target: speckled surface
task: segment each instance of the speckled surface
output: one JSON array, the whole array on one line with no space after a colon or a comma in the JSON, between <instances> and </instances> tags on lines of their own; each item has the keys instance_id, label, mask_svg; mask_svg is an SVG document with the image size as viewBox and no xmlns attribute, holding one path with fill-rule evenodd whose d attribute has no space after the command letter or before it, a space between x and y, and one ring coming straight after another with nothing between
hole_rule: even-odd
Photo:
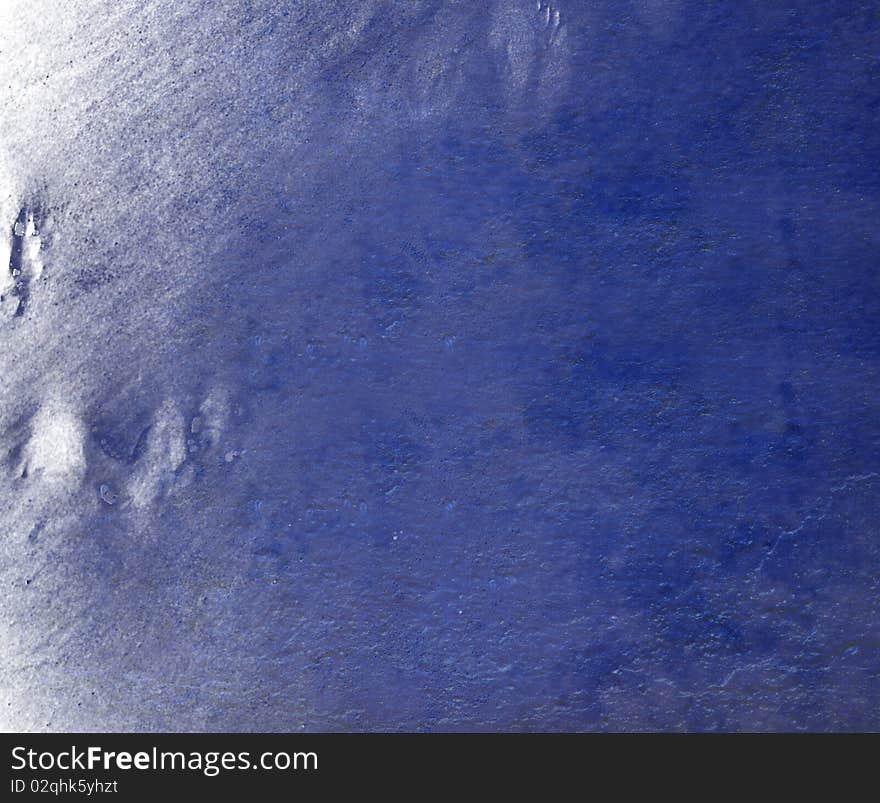
<instances>
[{"instance_id":1,"label":"speckled surface","mask_svg":"<svg viewBox=\"0 0 880 803\"><path fill-rule=\"evenodd\" d=\"M880 728L878 291L880 13L876 3L844 2L367 2L122 2L79 1L60 12L53 3L7 4L0 33L0 209L10 268L0 309L0 523L0 725L7 730L875 730Z\"/></svg>"}]
</instances>

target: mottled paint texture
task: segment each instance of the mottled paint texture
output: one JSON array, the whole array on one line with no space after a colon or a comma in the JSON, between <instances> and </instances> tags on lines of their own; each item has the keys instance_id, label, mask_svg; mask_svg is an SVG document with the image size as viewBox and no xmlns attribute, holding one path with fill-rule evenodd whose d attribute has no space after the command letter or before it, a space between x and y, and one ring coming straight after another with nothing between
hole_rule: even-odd
<instances>
[{"instance_id":1,"label":"mottled paint texture","mask_svg":"<svg viewBox=\"0 0 880 803\"><path fill-rule=\"evenodd\" d=\"M877 258L880 191L880 11L859 0L377 2L50 2L4 3L0 42L0 257L0 444L0 726L17 730L844 730L880 728L880 410L880 277Z\"/></svg>"}]
</instances>

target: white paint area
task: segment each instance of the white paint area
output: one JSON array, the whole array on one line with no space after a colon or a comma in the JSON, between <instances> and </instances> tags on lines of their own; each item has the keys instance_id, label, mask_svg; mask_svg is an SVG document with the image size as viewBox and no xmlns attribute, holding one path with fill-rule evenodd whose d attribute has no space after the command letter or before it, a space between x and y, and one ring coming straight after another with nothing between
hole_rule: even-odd
<instances>
[{"instance_id":1,"label":"white paint area","mask_svg":"<svg viewBox=\"0 0 880 803\"><path fill-rule=\"evenodd\" d=\"M531 4L515 4L510 7L500 4L494 10L490 39L493 48L504 53L507 64L509 101L542 106L558 97L566 85L568 68L565 30L560 9L554 5L538 0L536 15Z\"/></svg>"},{"instance_id":2,"label":"white paint area","mask_svg":"<svg viewBox=\"0 0 880 803\"><path fill-rule=\"evenodd\" d=\"M169 489L175 478L175 474L186 458L185 422L183 416L175 403L168 398L157 413L149 435L146 458L141 471L132 477L127 489L128 495L135 507L141 508L149 506L161 494Z\"/></svg>"},{"instance_id":3,"label":"white paint area","mask_svg":"<svg viewBox=\"0 0 880 803\"><path fill-rule=\"evenodd\" d=\"M29 214L26 223L22 247L22 259L23 271L32 279L39 279L42 273L44 266L41 257L42 239L36 228L33 214Z\"/></svg>"},{"instance_id":4,"label":"white paint area","mask_svg":"<svg viewBox=\"0 0 880 803\"><path fill-rule=\"evenodd\" d=\"M78 417L64 403L52 402L43 406L32 421L32 433L26 449L26 467L29 475L42 478L53 483L66 482L74 482L80 479L85 469L84 438L84 429Z\"/></svg>"}]
</instances>

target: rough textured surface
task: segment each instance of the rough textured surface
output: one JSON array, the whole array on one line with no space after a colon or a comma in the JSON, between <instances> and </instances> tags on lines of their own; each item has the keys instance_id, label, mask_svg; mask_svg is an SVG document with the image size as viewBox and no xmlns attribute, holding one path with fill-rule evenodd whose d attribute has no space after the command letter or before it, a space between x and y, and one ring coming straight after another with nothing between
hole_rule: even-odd
<instances>
[{"instance_id":1,"label":"rough textured surface","mask_svg":"<svg viewBox=\"0 0 880 803\"><path fill-rule=\"evenodd\" d=\"M0 727L25 730L880 729L878 296L879 18L876 2L519 1L480 2L52 2L0 3L0 522Z\"/></svg>"}]
</instances>

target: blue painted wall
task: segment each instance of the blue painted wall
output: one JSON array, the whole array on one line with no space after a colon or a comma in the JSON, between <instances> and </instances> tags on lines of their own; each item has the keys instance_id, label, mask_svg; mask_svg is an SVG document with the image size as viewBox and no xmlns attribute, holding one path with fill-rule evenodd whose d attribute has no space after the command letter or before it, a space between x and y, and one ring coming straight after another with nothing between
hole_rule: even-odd
<instances>
[{"instance_id":1,"label":"blue painted wall","mask_svg":"<svg viewBox=\"0 0 880 803\"><path fill-rule=\"evenodd\" d=\"M13 582L36 575L19 615L69 639L44 648L63 662L28 727L325 730L847 730L880 728L879 501L880 484L880 282L878 268L880 10L863 2L566 2L558 4L375 4L350 44L330 57L327 42L346 5L321 22L258 3L241 34L252 58L231 54L218 32L212 59L246 59L248 79L217 91L249 103L247 121L226 123L216 96L202 111L215 129L237 125L246 159L210 176L211 198L180 196L176 222L156 236L168 264L210 208L234 224L184 293L148 289L147 323L157 304L173 310L175 325L141 330L126 304L109 308L124 357L85 371L86 497L54 541L34 535ZM187 450L142 512L124 504L127 484L144 462L137 445L170 397L184 420ZM222 431L200 428L214 391L226 410ZM314 55L308 95L292 77ZM60 207L70 200L49 178L44 193ZM69 569L32 572L48 555ZM122 497L111 505L98 492L103 484ZM125 274L123 254L102 264Z\"/></svg>"}]
</instances>

